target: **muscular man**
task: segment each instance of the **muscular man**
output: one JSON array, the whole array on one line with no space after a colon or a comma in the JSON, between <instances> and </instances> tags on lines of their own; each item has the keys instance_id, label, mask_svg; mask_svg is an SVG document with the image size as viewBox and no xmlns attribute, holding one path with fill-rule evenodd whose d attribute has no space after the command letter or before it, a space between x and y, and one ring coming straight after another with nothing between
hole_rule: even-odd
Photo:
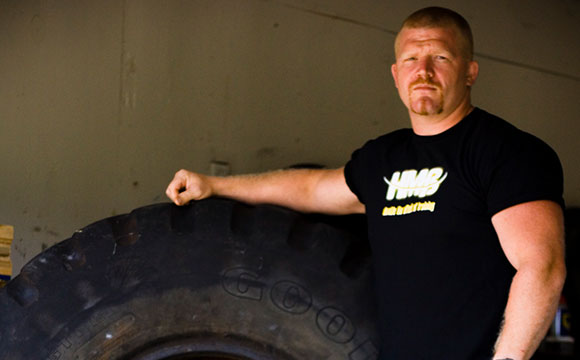
<instances>
[{"instance_id":1,"label":"muscular man","mask_svg":"<svg viewBox=\"0 0 580 360\"><path fill-rule=\"evenodd\" d=\"M292 170L233 177L212 177L180 170L167 188L167 196L178 205L216 195L229 197L251 203L273 203L301 211L334 214L366 213L375 266L380 319L380 359L459 359L529 359L539 344L553 319L565 277L563 234L562 169L556 154L543 142L471 104L470 91L478 75L478 64L473 59L473 42L470 27L463 17L447 9L431 7L417 11L405 20L395 42L396 62L391 69L398 92L409 113L412 129L401 129L370 141L354 153L345 167L331 170Z\"/></svg>"}]
</instances>

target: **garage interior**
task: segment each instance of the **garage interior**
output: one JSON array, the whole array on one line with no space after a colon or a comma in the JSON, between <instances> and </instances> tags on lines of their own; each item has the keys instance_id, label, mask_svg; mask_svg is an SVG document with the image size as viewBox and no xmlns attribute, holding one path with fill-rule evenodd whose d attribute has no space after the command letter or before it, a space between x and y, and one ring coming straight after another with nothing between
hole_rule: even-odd
<instances>
[{"instance_id":1,"label":"garage interior","mask_svg":"<svg viewBox=\"0 0 580 360\"><path fill-rule=\"evenodd\" d=\"M437 5L455 9L471 23L475 39L475 58L480 64L480 74L472 95L474 104L545 140L557 152L565 170L565 202L570 209L580 207L580 169L578 165L580 59L580 0L457 1L297 0L179 0L24 1L0 0L0 158L4 169L0 186L0 224L4 224L0 238L0 254L14 277L35 256L90 223L149 204L165 202L164 188L177 170L184 168L205 173L236 174L259 172L305 163L339 167L368 139L408 125L406 110L399 99L389 70L394 58L393 41L402 20L411 12L424 6Z\"/></svg>"}]
</instances>

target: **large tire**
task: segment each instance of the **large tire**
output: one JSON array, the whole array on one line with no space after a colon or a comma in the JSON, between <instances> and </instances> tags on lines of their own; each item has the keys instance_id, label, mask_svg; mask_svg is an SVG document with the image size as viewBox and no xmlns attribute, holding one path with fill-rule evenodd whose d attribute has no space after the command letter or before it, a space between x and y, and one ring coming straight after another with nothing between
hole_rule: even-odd
<instances>
[{"instance_id":1,"label":"large tire","mask_svg":"<svg viewBox=\"0 0 580 360\"><path fill-rule=\"evenodd\" d=\"M330 359L371 360L377 357L374 309L367 252L360 234L327 221L272 206L254 207L225 199L210 199L184 207L162 204L137 209L131 213L99 221L77 232L70 238L46 250L27 264L18 275L0 291L0 352L2 359L17 360L44 359L56 360L129 359L137 360L184 359Z\"/></svg>"}]
</instances>

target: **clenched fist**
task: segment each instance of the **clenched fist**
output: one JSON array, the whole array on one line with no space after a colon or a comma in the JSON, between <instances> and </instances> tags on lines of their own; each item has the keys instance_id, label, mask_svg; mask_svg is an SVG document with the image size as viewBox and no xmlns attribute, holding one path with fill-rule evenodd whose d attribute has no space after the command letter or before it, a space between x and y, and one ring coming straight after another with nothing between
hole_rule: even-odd
<instances>
[{"instance_id":1,"label":"clenched fist","mask_svg":"<svg viewBox=\"0 0 580 360\"><path fill-rule=\"evenodd\" d=\"M173 179L168 186L166 190L166 195L177 205L184 205L193 200L202 200L212 195L212 189L209 177L196 173L185 170L180 170L175 175Z\"/></svg>"}]
</instances>

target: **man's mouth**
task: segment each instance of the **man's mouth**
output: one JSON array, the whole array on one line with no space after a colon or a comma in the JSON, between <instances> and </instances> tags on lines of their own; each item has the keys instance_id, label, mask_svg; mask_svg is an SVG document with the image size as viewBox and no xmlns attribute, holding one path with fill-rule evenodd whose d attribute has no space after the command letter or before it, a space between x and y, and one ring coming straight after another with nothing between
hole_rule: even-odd
<instances>
[{"instance_id":1,"label":"man's mouth","mask_svg":"<svg viewBox=\"0 0 580 360\"><path fill-rule=\"evenodd\" d=\"M422 90L433 91L437 89L437 88L433 86L424 85L420 85L412 88L412 90Z\"/></svg>"},{"instance_id":2,"label":"man's mouth","mask_svg":"<svg viewBox=\"0 0 580 360\"><path fill-rule=\"evenodd\" d=\"M435 83L430 81L422 80L421 80L413 82L410 87L411 91L435 91L439 89L439 85Z\"/></svg>"},{"instance_id":3,"label":"man's mouth","mask_svg":"<svg viewBox=\"0 0 580 360\"><path fill-rule=\"evenodd\" d=\"M438 89L438 86L434 84L430 83L420 83L416 84L412 84L411 89L411 90L416 91L414 90L427 91L434 91Z\"/></svg>"}]
</instances>

